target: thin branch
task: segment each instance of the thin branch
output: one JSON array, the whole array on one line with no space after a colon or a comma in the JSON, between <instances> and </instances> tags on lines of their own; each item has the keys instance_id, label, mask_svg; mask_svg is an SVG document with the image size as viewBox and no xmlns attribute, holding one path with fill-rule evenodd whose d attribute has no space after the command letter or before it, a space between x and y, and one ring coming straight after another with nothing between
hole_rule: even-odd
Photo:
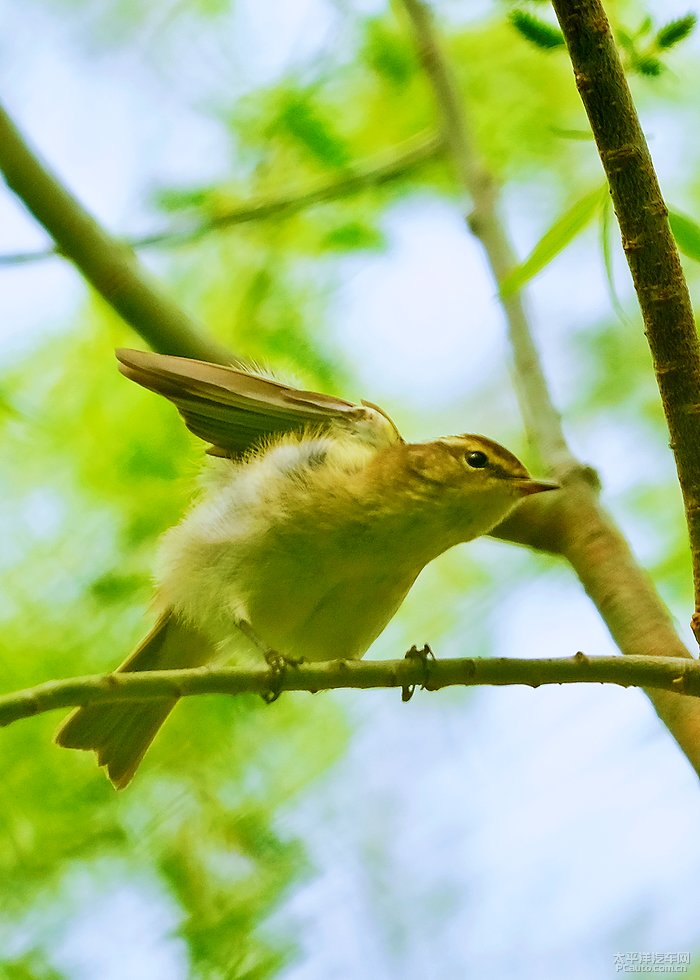
<instances>
[{"instance_id":1,"label":"thin branch","mask_svg":"<svg viewBox=\"0 0 700 980\"><path fill-rule=\"evenodd\" d=\"M498 191L495 183L480 159L469 125L464 105L437 36L430 12L422 0L402 0L411 21L419 53L432 86L442 121L443 135L459 182L469 196L472 208L468 218L470 229L481 242L495 281L498 286L518 263L504 227L498 216ZM502 299L507 322L514 362L514 377L523 416L528 434L554 472L561 476L577 466L563 434L560 417L551 397L529 323L521 292Z\"/></svg>"},{"instance_id":2,"label":"thin branch","mask_svg":"<svg viewBox=\"0 0 700 980\"><path fill-rule=\"evenodd\" d=\"M639 301L669 431L685 508L692 558L695 589L694 631L700 644L700 348L689 293L667 217L668 213L605 12L600 0L552 0L571 58L577 87L587 113L608 181L621 232L622 242Z\"/></svg>"},{"instance_id":3,"label":"thin branch","mask_svg":"<svg viewBox=\"0 0 700 980\"><path fill-rule=\"evenodd\" d=\"M409 141L406 147L397 147L380 162L376 161L348 169L342 178L282 196L259 200L217 215L185 228L175 229L124 239L119 243L124 247L135 249L177 246L197 241L215 232L239 225L293 214L316 205L346 198L368 189L382 186L397 180L435 160L445 151L441 137L431 136ZM0 254L0 267L26 264L63 255L62 249L51 248L39 250Z\"/></svg>"},{"instance_id":4,"label":"thin branch","mask_svg":"<svg viewBox=\"0 0 700 980\"><path fill-rule=\"evenodd\" d=\"M624 687L644 687L676 692L679 697L700 696L700 663L663 657L591 657L578 653L570 658L529 659L505 658L468 658L423 661L415 658L387 661L356 661L338 660L287 667L281 675L272 675L267 668L234 668L170 670L95 675L48 682L22 691L0 697L0 726L6 726L20 719L61 708L109 702L121 702L211 694L266 693L274 686L275 691L316 691L333 689L408 688L420 685L433 692L450 686L499 686L526 685L534 688L544 685L580 683L609 683Z\"/></svg>"},{"instance_id":5,"label":"thin branch","mask_svg":"<svg viewBox=\"0 0 700 980\"><path fill-rule=\"evenodd\" d=\"M562 555L569 561L621 650L625 655L691 657L679 638L667 609L635 560L623 536L597 500L599 487L595 472L574 457L565 440L559 416L551 398L521 294L501 299L505 310L514 362L516 385L527 430L548 465L564 484L566 489L549 500L533 500L520 507L492 533L497 537ZM443 123L444 136L457 175L472 204L469 227L482 244L497 286L517 263L498 211L496 184L482 164L469 127L463 103L443 51L431 15L423 0L403 0ZM700 705L664 692L648 693L658 713L700 776Z\"/></svg>"},{"instance_id":6,"label":"thin branch","mask_svg":"<svg viewBox=\"0 0 700 980\"><path fill-rule=\"evenodd\" d=\"M107 234L78 201L38 159L25 142L4 109L0 105L0 169L8 185L53 238L59 250L76 265L82 274L127 323L131 325L154 350L225 363L235 360L229 352L215 341L162 292L129 250Z\"/></svg>"}]
</instances>

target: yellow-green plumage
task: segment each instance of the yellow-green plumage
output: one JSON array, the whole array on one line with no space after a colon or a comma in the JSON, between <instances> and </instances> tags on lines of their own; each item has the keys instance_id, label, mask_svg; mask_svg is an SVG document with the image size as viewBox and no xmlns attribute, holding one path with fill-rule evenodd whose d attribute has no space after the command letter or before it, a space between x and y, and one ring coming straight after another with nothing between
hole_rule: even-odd
<instances>
[{"instance_id":1,"label":"yellow-green plumage","mask_svg":"<svg viewBox=\"0 0 700 980\"><path fill-rule=\"evenodd\" d=\"M158 562L158 601L162 614L158 625L121 670L147 670L200 665L220 656L239 662L261 659L265 650L310 660L361 657L393 616L422 568L446 549L489 531L527 494L554 487L531 479L522 464L504 448L480 435L453 436L423 444L406 444L382 409L300 390L221 366L139 352L118 352L124 374L173 400L193 432L212 443L213 455L225 457L210 461L202 495L179 525L165 534ZM174 702L78 708L60 731L56 740L67 747L94 749L116 786L126 785Z\"/></svg>"}]
</instances>

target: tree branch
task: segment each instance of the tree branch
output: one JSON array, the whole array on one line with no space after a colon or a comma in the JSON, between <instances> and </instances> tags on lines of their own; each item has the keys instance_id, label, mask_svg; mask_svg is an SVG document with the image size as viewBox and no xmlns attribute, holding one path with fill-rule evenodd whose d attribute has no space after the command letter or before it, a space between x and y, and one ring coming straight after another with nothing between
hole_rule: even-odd
<instances>
[{"instance_id":1,"label":"tree branch","mask_svg":"<svg viewBox=\"0 0 700 980\"><path fill-rule=\"evenodd\" d=\"M389 159L349 168L341 179L282 196L259 200L217 215L186 228L170 230L122 240L119 247L139 249L161 246L176 246L200 240L208 235L234 226L293 214L315 205L345 198L370 188L379 187L397 180L438 158L444 151L443 141L434 135L408 141L407 146L394 148ZM55 248L31 251L0 254L0 267L25 264L66 254L62 249Z\"/></svg>"},{"instance_id":2,"label":"tree branch","mask_svg":"<svg viewBox=\"0 0 700 980\"><path fill-rule=\"evenodd\" d=\"M516 386L527 431L552 471L564 483L564 491L548 499L527 501L492 533L496 537L563 555L570 563L621 650L625 655L691 657L674 628L670 615L609 515L601 508L598 499L599 484L595 472L576 459L566 443L559 416L550 395L520 292L502 299L513 355ZM482 164L469 127L462 99L443 51L430 12L423 0L403 0L442 121L445 142L451 155L457 177L472 202L469 228L482 243L495 283L499 285L517 263L499 214L496 184ZM700 705L665 692L648 693L656 709L695 769L700 775Z\"/></svg>"},{"instance_id":3,"label":"tree branch","mask_svg":"<svg viewBox=\"0 0 700 980\"><path fill-rule=\"evenodd\" d=\"M416 658L386 661L357 661L337 660L288 666L280 676L262 668L204 668L113 673L52 681L11 694L0 696L0 726L6 726L20 719L61 708L94 704L184 697L203 694L267 693L273 687L275 691L316 691L337 689L408 688L419 685L432 692L451 686L500 686L525 685L535 688L543 685L581 683L609 683L624 687L642 687L677 692L676 697L700 696L700 663L680 658L655 657L590 657L578 652L574 657L541 659L467 658L422 661Z\"/></svg>"},{"instance_id":4,"label":"tree branch","mask_svg":"<svg viewBox=\"0 0 700 980\"><path fill-rule=\"evenodd\" d=\"M610 188L624 248L641 309L670 436L684 502L691 549L695 590L694 632L700 644L700 350L691 302L653 164L601 0L552 0L571 58L577 87L587 113Z\"/></svg>"},{"instance_id":5,"label":"tree branch","mask_svg":"<svg viewBox=\"0 0 700 980\"><path fill-rule=\"evenodd\" d=\"M168 298L140 265L132 253L106 233L78 201L38 159L28 147L5 110L0 105L0 169L8 185L53 238L60 252L70 259L110 306L156 351L230 364L235 358L221 345L215 341Z\"/></svg>"}]
</instances>

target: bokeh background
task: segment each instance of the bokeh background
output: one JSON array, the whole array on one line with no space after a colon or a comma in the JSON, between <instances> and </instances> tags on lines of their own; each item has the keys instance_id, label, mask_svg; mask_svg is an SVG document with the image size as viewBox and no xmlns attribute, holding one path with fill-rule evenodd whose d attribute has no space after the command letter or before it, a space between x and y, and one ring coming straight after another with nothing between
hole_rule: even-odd
<instances>
[{"instance_id":1,"label":"bokeh background","mask_svg":"<svg viewBox=\"0 0 700 980\"><path fill-rule=\"evenodd\" d=\"M116 795L88 756L53 746L56 714L21 722L0 732L0 977L84 980L447 978L598 978L616 975L615 953L688 951L697 976L700 941L700 800L696 777L640 691L586 687L452 691L417 695L405 706L395 691L286 696L269 708L256 699L197 698L178 707L128 791ZM434 108L400 11L377 0L150 0L1 0L0 91L9 110L39 151L106 227L122 237L185 227L252 199L284 196L337 177L353 162L390 159L397 146L435 126ZM0 686L9 692L44 680L111 669L150 626L151 567L157 538L184 511L202 454L169 405L123 380L114 369L114 346L144 346L60 259L17 259L47 245L45 236L8 192L0 194L1 626ZM379 190L139 253L172 295L229 346L305 383L386 406L409 438L479 430L513 448L533 466L511 381L503 318L478 245L468 234L447 165L436 161ZM604 499L677 619L684 638L692 599L683 514L650 362L623 259L613 250L614 302L595 221L531 283L529 298L545 368L574 451L601 471ZM504 187L504 217L523 257L565 208L602 181L563 51L542 52L511 27L504 3L449 1L436 6L484 158ZM607 654L613 643L571 572L554 559L484 539L449 553L429 568L369 656L398 657L413 643L430 642L438 656ZM632 75L633 87L667 199L690 216L700 212L699 44L692 38L669 55L659 76ZM610 3L615 19L632 31L688 13L688 4ZM698 267L689 262L691 289L698 288Z\"/></svg>"}]
</instances>

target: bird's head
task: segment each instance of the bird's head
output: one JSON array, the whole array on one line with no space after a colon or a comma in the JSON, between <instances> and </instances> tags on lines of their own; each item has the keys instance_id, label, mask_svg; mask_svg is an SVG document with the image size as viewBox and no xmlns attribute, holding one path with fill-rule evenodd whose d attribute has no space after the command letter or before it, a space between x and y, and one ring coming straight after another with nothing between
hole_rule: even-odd
<instances>
[{"instance_id":1,"label":"bird's head","mask_svg":"<svg viewBox=\"0 0 700 980\"><path fill-rule=\"evenodd\" d=\"M405 444L402 464L404 485L410 496L434 509L463 541L487 532L504 518L521 499L538 493L558 489L558 484L533 478L521 462L503 446L483 436L463 433L420 444Z\"/></svg>"}]
</instances>

